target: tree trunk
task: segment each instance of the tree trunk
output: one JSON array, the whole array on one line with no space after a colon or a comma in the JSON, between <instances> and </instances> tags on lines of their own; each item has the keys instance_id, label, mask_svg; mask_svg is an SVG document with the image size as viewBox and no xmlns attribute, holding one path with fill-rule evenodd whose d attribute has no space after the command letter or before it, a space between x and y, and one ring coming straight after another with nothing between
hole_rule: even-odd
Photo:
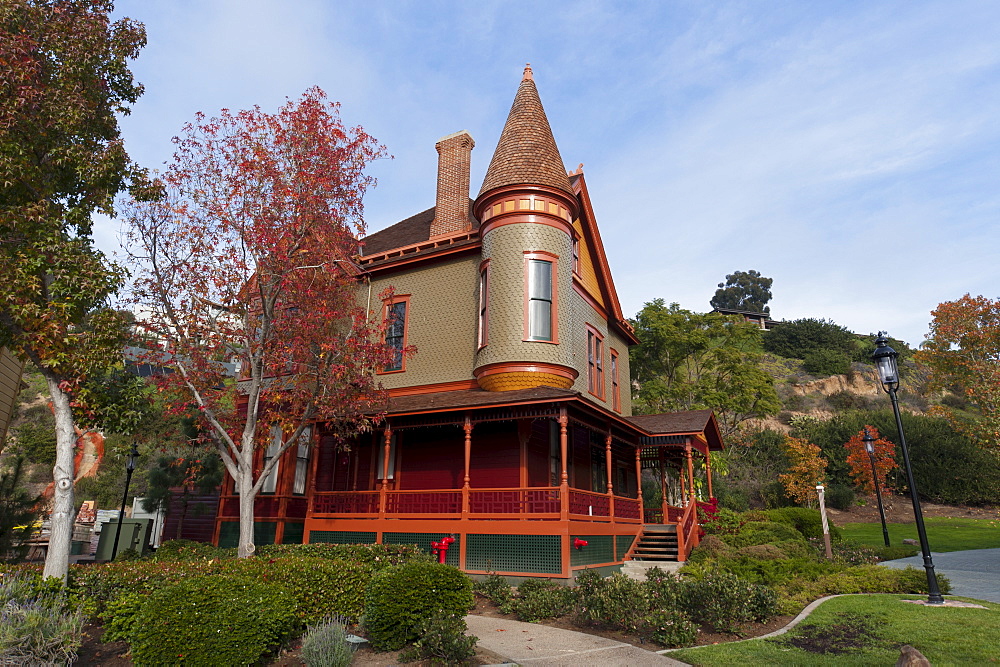
<instances>
[{"instance_id":1,"label":"tree trunk","mask_svg":"<svg viewBox=\"0 0 1000 667\"><path fill-rule=\"evenodd\" d=\"M57 378L48 374L44 374L52 400L56 430L56 461L53 471L54 491L50 538L43 573L43 577L57 577L65 582L68 572L68 565L75 514L74 499L74 447L76 438L69 395L63 391Z\"/></svg>"},{"instance_id":2,"label":"tree trunk","mask_svg":"<svg viewBox=\"0 0 1000 667\"><path fill-rule=\"evenodd\" d=\"M253 556L255 551L254 538L254 500L252 468L252 456L249 461L240 460L239 477L237 481L237 487L239 491L239 525L240 531L238 547L238 555L241 559Z\"/></svg>"}]
</instances>

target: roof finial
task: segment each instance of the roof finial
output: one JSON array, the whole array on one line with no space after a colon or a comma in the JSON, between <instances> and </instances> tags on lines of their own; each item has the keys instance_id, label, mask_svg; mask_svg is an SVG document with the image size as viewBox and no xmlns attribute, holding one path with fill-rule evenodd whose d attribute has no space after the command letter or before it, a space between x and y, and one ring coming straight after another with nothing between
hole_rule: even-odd
<instances>
[{"instance_id":1,"label":"roof finial","mask_svg":"<svg viewBox=\"0 0 1000 667\"><path fill-rule=\"evenodd\" d=\"M531 68L530 63L526 63L524 71L522 80L533 80L533 73Z\"/></svg>"}]
</instances>

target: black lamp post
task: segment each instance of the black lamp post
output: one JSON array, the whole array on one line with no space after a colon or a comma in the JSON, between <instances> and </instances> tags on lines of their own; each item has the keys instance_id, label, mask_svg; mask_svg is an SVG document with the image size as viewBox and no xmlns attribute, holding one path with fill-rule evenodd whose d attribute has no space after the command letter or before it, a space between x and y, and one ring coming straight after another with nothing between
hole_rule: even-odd
<instances>
[{"instance_id":1,"label":"black lamp post","mask_svg":"<svg viewBox=\"0 0 1000 667\"><path fill-rule=\"evenodd\" d=\"M867 427L864 428L864 436L862 440L869 457L872 470L873 480L882 527L884 542L886 547L890 546L890 541L887 529L886 518L880 490L874 455L874 441Z\"/></svg>"},{"instance_id":2,"label":"black lamp post","mask_svg":"<svg viewBox=\"0 0 1000 667\"><path fill-rule=\"evenodd\" d=\"M898 353L888 345L885 332L879 332L872 357L877 367L882 387L890 397L894 412L909 488L928 584L928 604L944 604L944 599L939 590L925 529L916 487L911 467L896 393L899 386L899 378L897 361Z\"/></svg>"},{"instance_id":3,"label":"black lamp post","mask_svg":"<svg viewBox=\"0 0 1000 667\"><path fill-rule=\"evenodd\" d=\"M111 559L113 561L117 554L123 518L128 496L130 481L136 466L136 462L139 455L137 444L133 442L129 453L126 459L126 478L125 489L123 497L112 550Z\"/></svg>"}]
</instances>

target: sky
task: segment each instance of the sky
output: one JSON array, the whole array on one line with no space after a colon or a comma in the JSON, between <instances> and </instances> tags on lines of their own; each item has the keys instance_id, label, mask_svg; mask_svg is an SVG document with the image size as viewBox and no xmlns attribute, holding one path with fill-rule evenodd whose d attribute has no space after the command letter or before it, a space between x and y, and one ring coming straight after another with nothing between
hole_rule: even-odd
<instances>
[{"instance_id":1,"label":"sky","mask_svg":"<svg viewBox=\"0 0 1000 667\"><path fill-rule=\"evenodd\" d=\"M258 106L269 112L316 84L338 103L345 123L362 126L393 155L370 166L379 184L365 196L365 217L371 234L434 204L438 138L465 129L473 135L472 196L477 195L522 75L529 62L566 169L582 164L622 308L630 317L655 297L704 313L719 283L733 271L754 269L773 279L771 313L774 319L828 318L862 335L882 329L914 346L922 342L936 305L968 294L1000 297L1000 2L802 2L608 1L546 2L335 0L118 0L114 13L145 23L149 42L131 68L146 91L121 125L128 152L143 166L161 169L172 153L171 139L197 113ZM95 227L95 241L108 253L119 248L120 222L102 218Z\"/></svg>"}]
</instances>

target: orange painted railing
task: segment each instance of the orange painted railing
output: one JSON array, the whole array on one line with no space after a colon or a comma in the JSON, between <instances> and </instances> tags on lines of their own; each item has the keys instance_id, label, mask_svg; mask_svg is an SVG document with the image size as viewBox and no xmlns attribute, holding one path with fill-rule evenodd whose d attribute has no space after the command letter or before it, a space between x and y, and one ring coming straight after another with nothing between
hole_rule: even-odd
<instances>
[{"instance_id":1,"label":"orange painted railing","mask_svg":"<svg viewBox=\"0 0 1000 667\"><path fill-rule=\"evenodd\" d=\"M695 503L691 503L685 508L681 519L677 525L678 560L686 560L688 555L698 542L698 534L697 509Z\"/></svg>"},{"instance_id":2,"label":"orange painted railing","mask_svg":"<svg viewBox=\"0 0 1000 667\"><path fill-rule=\"evenodd\" d=\"M509 489L459 489L399 491L391 490L384 491L384 511L380 512L383 491L314 492L311 502L311 512L318 515L346 515L352 517L433 518L516 519L557 519L561 517L562 501L559 486ZM640 522L639 500L574 489L568 489L569 514L576 520Z\"/></svg>"}]
</instances>

